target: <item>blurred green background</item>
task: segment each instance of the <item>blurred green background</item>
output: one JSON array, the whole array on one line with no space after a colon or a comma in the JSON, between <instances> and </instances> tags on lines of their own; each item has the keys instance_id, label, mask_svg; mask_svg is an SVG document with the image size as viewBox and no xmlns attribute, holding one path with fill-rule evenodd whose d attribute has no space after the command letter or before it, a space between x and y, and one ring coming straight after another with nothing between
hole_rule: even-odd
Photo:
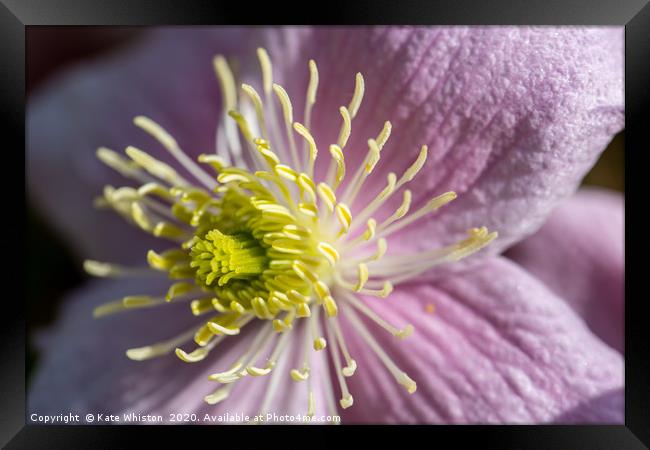
<instances>
[{"instance_id":1,"label":"blurred green background","mask_svg":"<svg viewBox=\"0 0 650 450\"><path fill-rule=\"evenodd\" d=\"M28 381L38 361L38 355L33 346L30 338L34 331L55 321L59 304L67 292L82 283L86 275L82 272L80 263L75 261L64 244L34 208L28 203L27 219L29 240L28 257L27 318L27 373ZM27 96L46 80L69 65L113 51L135 39L144 31L140 28L124 27L31 27L27 27ZM583 185L598 186L620 191L624 191L624 131L614 138L597 163L584 179Z\"/></svg>"},{"instance_id":2,"label":"blurred green background","mask_svg":"<svg viewBox=\"0 0 650 450\"><path fill-rule=\"evenodd\" d=\"M624 192L624 151L624 130L621 133L617 134L602 155L597 163L586 176L583 181L583 185L590 186L598 186L622 192Z\"/></svg>"}]
</instances>

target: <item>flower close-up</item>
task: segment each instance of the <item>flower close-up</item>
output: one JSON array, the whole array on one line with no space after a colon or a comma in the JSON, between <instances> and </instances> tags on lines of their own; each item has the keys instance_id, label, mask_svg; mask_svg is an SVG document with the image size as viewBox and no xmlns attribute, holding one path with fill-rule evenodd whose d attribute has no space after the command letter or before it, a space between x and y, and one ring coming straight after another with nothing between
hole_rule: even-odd
<instances>
[{"instance_id":1,"label":"flower close-up","mask_svg":"<svg viewBox=\"0 0 650 450\"><path fill-rule=\"evenodd\" d=\"M226 417L222 422L300 422L397 423L623 423L623 202L620 193L578 187L623 123L623 29L571 27L293 27L255 28L161 29L147 32L131 44L61 72L30 97L28 112L28 191L32 202L68 245L89 277L62 302L54 323L33 338L40 357L28 393L28 413L56 414L62 411L162 417L162 422L207 423L204 417Z\"/></svg>"}]
</instances>

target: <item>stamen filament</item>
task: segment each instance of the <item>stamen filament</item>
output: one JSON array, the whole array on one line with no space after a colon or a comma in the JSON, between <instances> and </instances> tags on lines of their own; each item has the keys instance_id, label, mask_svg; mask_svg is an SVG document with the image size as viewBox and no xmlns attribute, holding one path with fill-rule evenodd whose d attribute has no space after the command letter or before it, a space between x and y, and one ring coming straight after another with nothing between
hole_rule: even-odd
<instances>
[{"instance_id":1,"label":"stamen filament","mask_svg":"<svg viewBox=\"0 0 650 450\"><path fill-rule=\"evenodd\" d=\"M260 97L256 90L251 86L247 84L242 84L242 89L244 93L246 93L251 100L254 106L256 113L257 118L261 129L263 138L268 141L268 135L264 113L264 108Z\"/></svg>"},{"instance_id":2,"label":"stamen filament","mask_svg":"<svg viewBox=\"0 0 650 450\"><path fill-rule=\"evenodd\" d=\"M404 185L412 181L424 165L426 161L428 152L428 147L425 145L421 147L419 155L412 165L408 168L399 180L398 182L394 173L390 173L388 177L388 183L385 189L381 191L373 201L356 216L357 221L352 228L353 228L375 212L380 207L396 192Z\"/></svg>"},{"instance_id":3,"label":"stamen filament","mask_svg":"<svg viewBox=\"0 0 650 450\"><path fill-rule=\"evenodd\" d=\"M357 73L355 77L355 87L353 96L349 105L347 109L349 110L351 118L355 117L361 104L363 98L365 86L363 77L361 73Z\"/></svg>"},{"instance_id":4,"label":"stamen filament","mask_svg":"<svg viewBox=\"0 0 650 450\"><path fill-rule=\"evenodd\" d=\"M345 314L364 340L372 349L399 384L403 385L407 390L412 395L417 389L416 383L403 371L398 367L386 353L372 336L371 334L359 319L353 309L345 305L347 314Z\"/></svg>"},{"instance_id":5,"label":"stamen filament","mask_svg":"<svg viewBox=\"0 0 650 450\"><path fill-rule=\"evenodd\" d=\"M312 180L314 176L314 168L316 157L317 159L318 150L315 142L307 127L297 122L294 122L293 127L305 140L308 145L309 149L309 156L308 175Z\"/></svg>"},{"instance_id":6,"label":"stamen filament","mask_svg":"<svg viewBox=\"0 0 650 450\"><path fill-rule=\"evenodd\" d=\"M343 121L342 124L337 142L337 146L342 149L346 147L344 146L346 145L351 133L351 119L350 114L347 108L342 105L339 109Z\"/></svg>"},{"instance_id":7,"label":"stamen filament","mask_svg":"<svg viewBox=\"0 0 650 450\"><path fill-rule=\"evenodd\" d=\"M311 117L312 109L316 102L316 97L318 86L319 79L319 75L316 63L314 60L310 60L308 64L309 67L310 77L308 86L307 91L304 116L305 126L308 130L311 126ZM305 149L306 151L306 144Z\"/></svg>"},{"instance_id":8,"label":"stamen filament","mask_svg":"<svg viewBox=\"0 0 650 450\"><path fill-rule=\"evenodd\" d=\"M153 297L145 295L138 295L134 296L128 296L121 298L123 299L105 303L93 309L93 317L96 318L102 317L131 309L149 308L165 304L165 299L161 297Z\"/></svg>"},{"instance_id":9,"label":"stamen filament","mask_svg":"<svg viewBox=\"0 0 650 450\"><path fill-rule=\"evenodd\" d=\"M413 331L413 326L409 324L404 329L400 329L387 322L371 309L352 293L343 291L343 295L349 304L350 304L379 326L394 336L403 339L411 335Z\"/></svg>"},{"instance_id":10,"label":"stamen filament","mask_svg":"<svg viewBox=\"0 0 650 450\"><path fill-rule=\"evenodd\" d=\"M369 138L368 143L369 150L363 164L359 167L352 180L348 185L343 195L343 201L349 204L353 204L357 194L363 185L365 180L374 169L380 158L380 150L375 140Z\"/></svg>"},{"instance_id":11,"label":"stamen filament","mask_svg":"<svg viewBox=\"0 0 650 450\"><path fill-rule=\"evenodd\" d=\"M178 358L187 363L192 363L202 361L210 352L213 349L227 337L227 335L218 336L210 341L204 346L199 346L195 348L195 349L188 353L180 348L175 348L175 353Z\"/></svg>"},{"instance_id":12,"label":"stamen filament","mask_svg":"<svg viewBox=\"0 0 650 450\"><path fill-rule=\"evenodd\" d=\"M345 177L346 171L345 161L342 148L337 145L330 145L329 149L331 158L326 177L325 185L330 186L333 191L337 189Z\"/></svg>"},{"instance_id":13,"label":"stamen filament","mask_svg":"<svg viewBox=\"0 0 650 450\"><path fill-rule=\"evenodd\" d=\"M394 224L383 229L378 235L384 237L389 235L403 228L421 218L427 214L436 210L455 199L458 196L453 192L447 192L431 200L423 207Z\"/></svg>"},{"instance_id":14,"label":"stamen filament","mask_svg":"<svg viewBox=\"0 0 650 450\"><path fill-rule=\"evenodd\" d=\"M274 333L273 332L272 326L264 326L266 333L264 334L263 341L263 345L256 344L257 348L256 352L252 355L246 364L246 370L249 375L254 376L262 376L268 374L271 369L273 368L275 363L271 364L267 364L264 368L256 368L255 363L259 357L271 342L271 337Z\"/></svg>"},{"instance_id":15,"label":"stamen filament","mask_svg":"<svg viewBox=\"0 0 650 450\"><path fill-rule=\"evenodd\" d=\"M219 388L212 393L204 397L204 401L210 405L214 405L219 403L226 399L234 388L235 384L233 383Z\"/></svg>"},{"instance_id":16,"label":"stamen filament","mask_svg":"<svg viewBox=\"0 0 650 450\"><path fill-rule=\"evenodd\" d=\"M114 278L126 278L149 277L153 276L158 277L162 275L158 272L147 267L143 267L133 268L111 263L102 262L93 260L84 260L83 267L87 274L97 277Z\"/></svg>"},{"instance_id":17,"label":"stamen filament","mask_svg":"<svg viewBox=\"0 0 650 450\"><path fill-rule=\"evenodd\" d=\"M272 71L272 66L271 61L265 49L261 47L257 49L257 53L261 68L262 72L263 80L263 87L265 94L270 94L272 89L273 82Z\"/></svg>"},{"instance_id":18,"label":"stamen filament","mask_svg":"<svg viewBox=\"0 0 650 450\"><path fill-rule=\"evenodd\" d=\"M348 389L346 381L343 375L337 341L331 337L331 331L328 320L325 323L325 329L327 338L331 343L330 353L333 359L342 397L339 401L341 408L346 409L353 405L353 398Z\"/></svg>"},{"instance_id":19,"label":"stamen filament","mask_svg":"<svg viewBox=\"0 0 650 450\"><path fill-rule=\"evenodd\" d=\"M96 155L100 161L126 178L132 179L143 184L156 182L156 179L143 172L137 164L124 158L116 152L105 147L99 147L96 151Z\"/></svg>"},{"instance_id":20,"label":"stamen filament","mask_svg":"<svg viewBox=\"0 0 650 450\"><path fill-rule=\"evenodd\" d=\"M216 185L214 179L209 175L197 164L191 159L187 155L179 146L174 138L158 124L152 120L144 116L137 116L134 120L134 124L144 130L161 143L184 168L209 189L213 189Z\"/></svg>"},{"instance_id":21,"label":"stamen filament","mask_svg":"<svg viewBox=\"0 0 650 450\"><path fill-rule=\"evenodd\" d=\"M376 211L396 190L396 175L391 172L387 178L387 185L360 213L355 216L355 221L352 227L353 230L358 225L362 223Z\"/></svg>"},{"instance_id":22,"label":"stamen filament","mask_svg":"<svg viewBox=\"0 0 650 450\"><path fill-rule=\"evenodd\" d=\"M284 147L281 143L280 135L281 134L278 128L278 121L275 107L275 103L271 97L273 89L273 83L272 66L271 61L265 49L260 47L257 51L258 58L262 72L263 88L265 96L265 102L269 109L269 113L268 115L270 120L269 129L270 137L269 141L273 146L277 146L282 153L282 159L286 159L287 154Z\"/></svg>"},{"instance_id":23,"label":"stamen filament","mask_svg":"<svg viewBox=\"0 0 650 450\"><path fill-rule=\"evenodd\" d=\"M319 316L321 308L316 308L310 319L310 326L312 335L313 343L313 347L315 351L319 351L326 348L327 342L320 333L319 320Z\"/></svg>"},{"instance_id":24,"label":"stamen filament","mask_svg":"<svg viewBox=\"0 0 650 450\"><path fill-rule=\"evenodd\" d=\"M227 370L219 373L214 373L207 378L221 383L234 381L233 378L239 379L247 374L247 370L239 370L251 362L251 356L260 350L260 344L265 338L271 335L272 330L268 325L264 324L259 331L246 351L241 355L231 364Z\"/></svg>"},{"instance_id":25,"label":"stamen filament","mask_svg":"<svg viewBox=\"0 0 650 450\"><path fill-rule=\"evenodd\" d=\"M129 146L125 149L125 153L133 160L133 162L153 176L172 185L186 186L191 184L182 177L170 166L152 157L147 153L133 146Z\"/></svg>"},{"instance_id":26,"label":"stamen filament","mask_svg":"<svg viewBox=\"0 0 650 450\"><path fill-rule=\"evenodd\" d=\"M498 237L498 232L487 233L487 229L483 228L482 229L470 230L470 237L452 245L411 255L387 257L378 262L372 264L372 270L374 275L391 277L391 281L396 284L413 278L441 263L452 261L457 261L470 255L480 250L486 246L492 241Z\"/></svg>"},{"instance_id":27,"label":"stamen filament","mask_svg":"<svg viewBox=\"0 0 650 450\"><path fill-rule=\"evenodd\" d=\"M276 395L278 384L284 371L277 368L272 375L259 411L258 415L265 416L267 412L274 395ZM269 360L269 365L272 361L275 368L277 356L286 345L290 332L282 334L282 335L279 339L278 345L275 351ZM282 365L284 366L285 358ZM277 350L279 347L280 351Z\"/></svg>"},{"instance_id":28,"label":"stamen filament","mask_svg":"<svg viewBox=\"0 0 650 450\"><path fill-rule=\"evenodd\" d=\"M125 354L130 360L141 361L164 355L169 353L177 347L192 339L195 333L200 327L195 325L192 328L170 339L159 342L142 347L128 349Z\"/></svg>"},{"instance_id":29,"label":"stamen filament","mask_svg":"<svg viewBox=\"0 0 650 450\"><path fill-rule=\"evenodd\" d=\"M294 381L304 381L309 378L310 370L309 357L311 352L310 351L311 337L309 328L305 325L303 333L303 351L302 366L300 370L296 369L292 369L290 373ZM308 395L312 391L308 390Z\"/></svg>"},{"instance_id":30,"label":"stamen filament","mask_svg":"<svg viewBox=\"0 0 650 450\"><path fill-rule=\"evenodd\" d=\"M292 128L293 120L293 110L290 99L283 87L277 84L273 84L273 89L281 104L285 123L285 129L290 148L292 163L293 161L293 166L300 170L303 168L298 155Z\"/></svg>"},{"instance_id":31,"label":"stamen filament","mask_svg":"<svg viewBox=\"0 0 650 450\"><path fill-rule=\"evenodd\" d=\"M346 362L347 366L342 368L342 372L343 376L347 377L351 377L355 373L357 366L356 361L351 358L337 319L335 316L328 320L330 320L339 346Z\"/></svg>"},{"instance_id":32,"label":"stamen filament","mask_svg":"<svg viewBox=\"0 0 650 450\"><path fill-rule=\"evenodd\" d=\"M237 102L237 97L236 86L232 72L225 58L221 55L216 55L213 60L213 64L215 72L219 81L223 100L223 111L226 112L236 108Z\"/></svg>"}]
</instances>

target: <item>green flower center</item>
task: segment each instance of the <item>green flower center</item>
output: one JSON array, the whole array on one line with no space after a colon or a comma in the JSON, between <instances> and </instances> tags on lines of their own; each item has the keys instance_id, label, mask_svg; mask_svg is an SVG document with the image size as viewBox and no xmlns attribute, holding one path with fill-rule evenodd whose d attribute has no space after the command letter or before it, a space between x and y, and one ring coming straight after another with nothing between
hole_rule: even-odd
<instances>
[{"instance_id":1,"label":"green flower center","mask_svg":"<svg viewBox=\"0 0 650 450\"><path fill-rule=\"evenodd\" d=\"M203 239L199 238L191 249L190 253L192 260L190 266L196 269L196 280L207 288L216 281L219 286L226 286L232 279L245 280L250 280L259 276L268 266L269 259L266 254L266 249L248 233L240 233L232 235L223 234L219 230L215 229L208 232Z\"/></svg>"}]
</instances>

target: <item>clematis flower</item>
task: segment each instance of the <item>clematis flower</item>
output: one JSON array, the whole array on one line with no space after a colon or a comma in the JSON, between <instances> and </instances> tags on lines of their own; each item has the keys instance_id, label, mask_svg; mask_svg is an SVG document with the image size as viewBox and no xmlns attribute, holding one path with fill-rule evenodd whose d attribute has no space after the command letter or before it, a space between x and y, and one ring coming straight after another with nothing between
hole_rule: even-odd
<instances>
[{"instance_id":1,"label":"clematis flower","mask_svg":"<svg viewBox=\"0 0 650 450\"><path fill-rule=\"evenodd\" d=\"M623 121L621 30L572 28L386 28L316 28L180 30L158 32L132 49L63 76L33 100L29 110L29 165L32 196L85 259L88 272L116 280L91 280L64 305L59 326L39 336L44 358L29 395L29 410L161 414L169 420L169 413L339 414L348 422L501 423L567 421L622 422L622 354L605 344L579 313L602 304L572 308L550 277L537 277L499 254L538 229L555 206L572 193ZM163 247L158 239L144 238L101 213L91 214L86 205L103 189L99 206L110 206L134 226L173 243ZM92 158L96 148L99 159L136 183L125 188ZM126 156L108 148L126 147ZM222 92L217 92L212 63Z\"/></svg>"}]
</instances>

